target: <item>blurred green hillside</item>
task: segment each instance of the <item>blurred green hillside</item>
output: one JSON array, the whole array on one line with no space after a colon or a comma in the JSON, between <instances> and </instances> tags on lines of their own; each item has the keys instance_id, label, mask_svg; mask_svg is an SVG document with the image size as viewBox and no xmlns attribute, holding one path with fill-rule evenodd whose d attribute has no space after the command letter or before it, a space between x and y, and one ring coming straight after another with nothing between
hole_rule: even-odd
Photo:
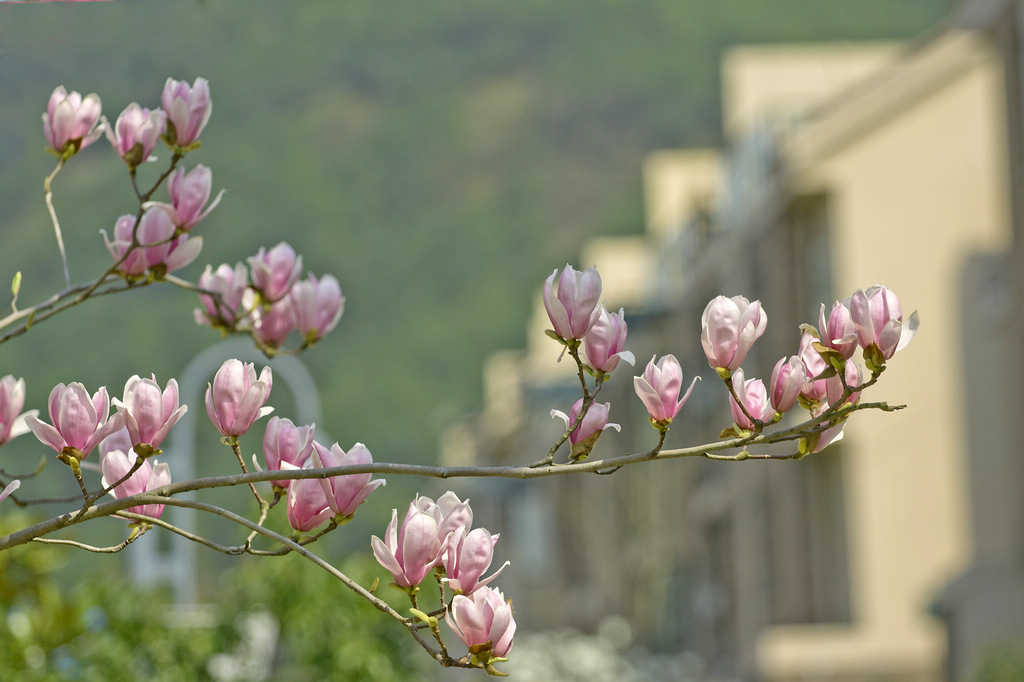
<instances>
[{"instance_id":1,"label":"blurred green hillside","mask_svg":"<svg viewBox=\"0 0 1024 682\"><path fill-rule=\"evenodd\" d=\"M481 360L492 350L523 345L523 327L536 289L552 269L576 258L580 243L590 236L641 231L640 167L644 155L658 148L719 144L718 60L723 49L736 43L905 38L941 20L949 5L945 0L862 0L858 2L711 0L456 2L286 2L281 0L121 1L108 3L0 4L0 279L4 289L17 269L25 273L21 302L37 301L60 286L60 265L40 186L53 161L43 150L40 116L55 85L100 95L111 120L131 101L156 107L165 78L209 78L215 109L201 148L186 161L212 166L215 187L228 189L220 208L198 228L206 243L201 259L178 275L194 280L206 263L234 262L286 238L315 273L334 272L348 297L347 311L334 335L306 356L324 396L325 425L344 446L364 440L380 460L430 460L438 429L450 417L474 408L479 397ZM54 382L80 380L91 388L105 383L116 395L132 373L172 377L217 334L191 323L192 298L168 288L92 302L4 346L0 372L27 378L31 406L41 407ZM56 181L55 191L75 280L83 281L109 261L99 233L132 205L125 169L102 140L73 160ZM9 447L40 451L25 439ZM204 419L202 406L194 404L190 419Z\"/></svg>"}]
</instances>

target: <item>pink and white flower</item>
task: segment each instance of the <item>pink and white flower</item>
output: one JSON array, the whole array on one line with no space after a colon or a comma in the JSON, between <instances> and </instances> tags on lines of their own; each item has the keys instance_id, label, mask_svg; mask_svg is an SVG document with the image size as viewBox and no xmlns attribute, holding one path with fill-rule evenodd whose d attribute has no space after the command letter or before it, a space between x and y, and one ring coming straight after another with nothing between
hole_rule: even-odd
<instances>
[{"instance_id":1,"label":"pink and white flower","mask_svg":"<svg viewBox=\"0 0 1024 682\"><path fill-rule=\"evenodd\" d=\"M269 397L272 386L272 373L270 367L264 367L258 378L253 363L243 363L236 359L229 359L220 367L206 393L205 400L208 416L221 434L229 437L242 435L251 427L255 420L270 413L273 408L264 406Z\"/></svg>"},{"instance_id":2,"label":"pink and white flower","mask_svg":"<svg viewBox=\"0 0 1024 682\"><path fill-rule=\"evenodd\" d=\"M112 489L109 493L118 499L155 490L172 482L168 464L145 460L141 465L129 478ZM113 450L106 453L101 461L102 485L106 488L120 480L129 472L138 459L133 455L129 455L120 450ZM165 505L161 504L148 504L128 507L126 511L155 518L160 518Z\"/></svg>"},{"instance_id":3,"label":"pink and white flower","mask_svg":"<svg viewBox=\"0 0 1024 682\"><path fill-rule=\"evenodd\" d=\"M341 475L319 480L325 494L329 506L335 515L345 518L353 516L358 508L375 489L385 484L385 479L371 480L371 473ZM371 452L361 443L356 443L347 453L335 442L330 450L314 441L311 460L315 468L330 468L338 466L369 464L373 462Z\"/></svg>"},{"instance_id":4,"label":"pink and white flower","mask_svg":"<svg viewBox=\"0 0 1024 682\"><path fill-rule=\"evenodd\" d=\"M751 303L743 296L736 296L729 298L719 295L706 306L702 316L701 342L711 367L732 372L740 367L755 340L764 333L767 322L767 315L763 310L759 301Z\"/></svg>"},{"instance_id":5,"label":"pink and white flower","mask_svg":"<svg viewBox=\"0 0 1024 682\"><path fill-rule=\"evenodd\" d=\"M72 154L88 146L101 135L103 126L100 120L102 109L100 98L95 94L90 94L84 97L77 91L67 92L64 86L58 86L53 92L48 103L47 112L42 115L44 133L51 149L59 154Z\"/></svg>"},{"instance_id":6,"label":"pink and white flower","mask_svg":"<svg viewBox=\"0 0 1024 682\"><path fill-rule=\"evenodd\" d=\"M553 285L557 269L546 279L543 289L543 300L546 311L557 335L564 340L582 339L596 322L600 313L598 305L602 289L601 279L596 267L592 266L581 273L567 264L558 280L557 291Z\"/></svg>"},{"instance_id":7,"label":"pink and white flower","mask_svg":"<svg viewBox=\"0 0 1024 682\"><path fill-rule=\"evenodd\" d=\"M475 591L470 595L456 595L453 599L450 611L446 615L446 621L459 638L465 643L471 653L479 655L486 653L486 658L495 657L504 658L511 649L516 626L513 616L511 600L506 601L501 592L495 588L485 587Z\"/></svg>"},{"instance_id":8,"label":"pink and white flower","mask_svg":"<svg viewBox=\"0 0 1024 682\"><path fill-rule=\"evenodd\" d=\"M651 421L666 425L674 419L689 397L696 382L701 377L695 377L684 395L680 399L679 394L682 388L683 376L680 364L672 354L663 356L656 364L654 355L642 375L634 378L634 387L638 396L647 408Z\"/></svg>"},{"instance_id":9,"label":"pink and white flower","mask_svg":"<svg viewBox=\"0 0 1024 682\"><path fill-rule=\"evenodd\" d=\"M190 145L197 140L208 121L212 112L212 106L208 81L203 78L196 78L192 86L184 81L178 81L168 78L161 96L162 107L167 116L167 137L169 144L182 147Z\"/></svg>"},{"instance_id":10,"label":"pink and white flower","mask_svg":"<svg viewBox=\"0 0 1024 682\"><path fill-rule=\"evenodd\" d=\"M105 387L101 387L92 397L81 383L75 382L68 385L61 383L54 387L49 397L48 405L52 426L31 415L25 416L26 424L42 443L52 448L60 455L83 460L105 438L123 427L122 417L118 414L110 415L110 403Z\"/></svg>"},{"instance_id":11,"label":"pink and white flower","mask_svg":"<svg viewBox=\"0 0 1024 682\"><path fill-rule=\"evenodd\" d=\"M152 111L141 107L133 101L118 117L114 127L106 126L105 133L116 153L133 169L148 160L157 142L165 131L166 119L164 112L158 109Z\"/></svg>"}]
</instances>

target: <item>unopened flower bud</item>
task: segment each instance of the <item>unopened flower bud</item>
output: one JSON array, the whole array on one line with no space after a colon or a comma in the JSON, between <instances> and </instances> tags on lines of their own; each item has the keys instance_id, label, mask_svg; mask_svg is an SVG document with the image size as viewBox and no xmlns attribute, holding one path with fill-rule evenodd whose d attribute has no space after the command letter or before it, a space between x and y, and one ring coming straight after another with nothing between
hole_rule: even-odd
<instances>
[{"instance_id":1,"label":"unopened flower bud","mask_svg":"<svg viewBox=\"0 0 1024 682\"><path fill-rule=\"evenodd\" d=\"M634 378L634 387L637 394L647 408L651 422L656 424L660 423L666 427L676 416L689 397L696 382L701 377L695 377L684 395L679 397L682 386L683 376L681 367L674 355L665 355L655 364L655 355L645 368L643 375Z\"/></svg>"},{"instance_id":2,"label":"unopened flower bud","mask_svg":"<svg viewBox=\"0 0 1024 682\"><path fill-rule=\"evenodd\" d=\"M208 121L212 111L208 81L203 78L196 78L192 87L186 81L178 81L168 78L161 96L162 107L167 116L167 131L166 136L168 143L174 146L184 147L193 144L198 138Z\"/></svg>"},{"instance_id":3,"label":"unopened flower bud","mask_svg":"<svg viewBox=\"0 0 1024 682\"><path fill-rule=\"evenodd\" d=\"M751 303L743 296L736 296L729 298L719 295L706 306L702 316L701 342L711 367L731 372L739 368L756 339L764 333L767 322L767 315L763 310L759 301Z\"/></svg>"},{"instance_id":4,"label":"unopened flower bud","mask_svg":"<svg viewBox=\"0 0 1024 682\"><path fill-rule=\"evenodd\" d=\"M264 367L258 379L253 363L243 363L236 359L229 359L221 366L207 390L205 399L208 416L221 434L225 436L240 436L248 430L256 419L269 413L273 409L264 406L269 397L272 386L272 375L270 367Z\"/></svg>"},{"instance_id":5,"label":"unopened flower bud","mask_svg":"<svg viewBox=\"0 0 1024 682\"><path fill-rule=\"evenodd\" d=\"M556 335L565 340L582 339L596 322L600 313L598 306L602 288L601 280L596 267L592 266L580 273L567 264L558 280L557 292L553 284L557 269L546 279L543 289L543 301Z\"/></svg>"},{"instance_id":6,"label":"unopened flower bud","mask_svg":"<svg viewBox=\"0 0 1024 682\"><path fill-rule=\"evenodd\" d=\"M67 92L64 86L58 86L53 92L48 104L47 112L42 115L44 133L51 149L56 153L70 155L84 148L96 140L102 133L102 126L99 122L102 111L100 99L96 94L89 94L83 98L78 91Z\"/></svg>"},{"instance_id":7,"label":"unopened flower bud","mask_svg":"<svg viewBox=\"0 0 1024 682\"><path fill-rule=\"evenodd\" d=\"M584 338L584 349L588 364L593 369L600 372L609 373L614 370L620 359L632 365L636 362L633 353L624 349L627 333L627 326L624 320L624 314L621 308L618 313L609 313L605 307L601 304L598 317Z\"/></svg>"}]
</instances>

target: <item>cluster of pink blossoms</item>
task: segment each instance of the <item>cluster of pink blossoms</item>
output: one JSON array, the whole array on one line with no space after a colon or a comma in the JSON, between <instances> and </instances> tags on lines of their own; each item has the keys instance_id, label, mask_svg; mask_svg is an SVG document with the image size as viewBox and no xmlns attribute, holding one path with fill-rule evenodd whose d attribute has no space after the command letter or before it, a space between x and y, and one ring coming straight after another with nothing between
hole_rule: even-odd
<instances>
[{"instance_id":1,"label":"cluster of pink blossoms","mask_svg":"<svg viewBox=\"0 0 1024 682\"><path fill-rule=\"evenodd\" d=\"M718 296L707 305L701 319L701 343L710 365L730 388L730 405L735 434L754 431L780 418L799 402L815 417L842 403L856 403L864 379L860 365L849 361L859 347L866 365L876 377L888 359L913 339L918 323L916 311L904 322L898 298L885 286L874 286L835 303L827 319L822 305L818 330L805 331L797 354L776 362L768 389L760 379L747 379L741 366L755 341L764 334L768 318L759 301L751 302L741 296ZM622 311L610 314L599 302L602 289L600 277L593 266L580 273L567 265L555 285L557 270L544 282L543 301L553 328L547 333L575 353L582 343L586 361L580 364L598 378L597 389L621 358L632 364L634 356L624 349L627 330ZM694 378L685 392L681 365L672 354L650 360L642 375L634 378L634 389L646 408L653 427L664 433L687 400L698 377ZM574 460L587 456L604 428L620 426L608 422L610 404L592 401L581 420L585 398L575 402L568 414L551 409L551 416L565 421ZM810 446L815 452L841 436L842 422L824 430Z\"/></svg>"},{"instance_id":2,"label":"cluster of pink blossoms","mask_svg":"<svg viewBox=\"0 0 1024 682\"><path fill-rule=\"evenodd\" d=\"M574 351L582 344L586 362L584 366L601 381L618 366L620 359L634 365L634 355L624 348L628 330L622 310L611 314L599 301L602 289L601 279L594 266L580 273L567 264L555 285L557 270L548 277L543 287L543 301L553 328L548 334ZM687 400L698 378L694 378L684 393L682 368L674 355L665 355L659 361L655 355L647 365L642 375L634 378L634 389L648 411L651 423L660 430L665 431ZM569 436L573 459L586 458L604 429L609 427L620 429L619 425L608 422L611 404L592 402L582 420L576 425L584 403L582 399L574 404L567 415L559 410L551 410L551 417L564 420L567 429L573 429Z\"/></svg>"},{"instance_id":3,"label":"cluster of pink blossoms","mask_svg":"<svg viewBox=\"0 0 1024 682\"><path fill-rule=\"evenodd\" d=\"M820 415L830 408L857 402L864 379L860 365L851 360L859 347L866 364L875 377L880 373L885 362L911 341L919 325L916 311L905 321L896 295L885 286L874 286L835 303L826 319L824 303L821 307L818 330L805 324L797 354L779 359L772 372L769 388L759 379L747 379L740 366L755 341L763 334L767 324L767 315L758 301L752 303L742 296L718 296L708 304L702 316L702 344L710 366L731 385L730 408L737 433L758 430L765 424L778 420L799 402L814 416ZM840 421L819 433L815 442L804 443L809 452L816 452L842 437L844 422Z\"/></svg>"},{"instance_id":4,"label":"cluster of pink blossoms","mask_svg":"<svg viewBox=\"0 0 1024 682\"><path fill-rule=\"evenodd\" d=\"M52 152L65 159L92 143L104 131L114 150L128 165L133 175L139 165L151 159L157 142L162 138L176 155L175 160L188 151L199 146L198 138L209 119L212 110L208 82L198 77L192 85L168 78L161 97L163 109L148 110L133 102L120 113L113 127L103 119L100 99L95 93L83 97L77 92L68 93L62 85L53 91L43 120L44 132ZM209 169L201 165L187 173L180 167L168 181L169 202L147 202L141 217L129 214L120 216L115 223L112 237L102 230L106 245L124 277L132 279L149 274L159 277L188 265L197 257L202 247L201 237L190 238L190 231L221 201L219 194L207 209L212 179Z\"/></svg>"},{"instance_id":5,"label":"cluster of pink blossoms","mask_svg":"<svg viewBox=\"0 0 1024 682\"><path fill-rule=\"evenodd\" d=\"M413 594L429 572L437 572L441 582L454 591L455 595L445 615L446 622L481 664L487 665L505 657L511 648L516 627L512 612L511 600L506 601L500 590L487 586L507 566L508 561L487 578L482 577L492 563L494 547L499 537L482 528L472 529L473 512L467 500L460 500L454 492L448 491L436 501L419 495L411 502L400 527L396 509L385 531L384 541L374 535L371 542L373 552L379 563L392 574L396 586Z\"/></svg>"},{"instance_id":6,"label":"cluster of pink blossoms","mask_svg":"<svg viewBox=\"0 0 1024 682\"><path fill-rule=\"evenodd\" d=\"M264 349L275 349L281 347L292 331L297 331L304 345L315 343L336 326L344 310L344 297L337 279L329 274L319 278L311 274L302 280L302 257L285 241L268 250L261 247L255 256L248 258L248 268L240 262L235 265L222 264L215 270L209 265L198 280L199 289L209 293L200 294L201 307L194 310L196 322L219 329L248 331Z\"/></svg>"}]
</instances>

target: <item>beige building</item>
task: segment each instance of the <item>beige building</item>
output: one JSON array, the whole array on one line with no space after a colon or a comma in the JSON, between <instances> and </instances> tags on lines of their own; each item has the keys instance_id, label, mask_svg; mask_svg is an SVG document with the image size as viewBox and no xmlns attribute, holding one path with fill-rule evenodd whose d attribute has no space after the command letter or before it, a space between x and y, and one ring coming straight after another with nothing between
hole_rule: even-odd
<instances>
[{"instance_id":1,"label":"beige building","mask_svg":"<svg viewBox=\"0 0 1024 682\"><path fill-rule=\"evenodd\" d=\"M672 461L605 476L503 486L500 509L520 563L504 580L528 629L571 625L595 632L612 615L630 620L638 643L654 651L687 651L700 657L708 679L933 681L971 679L1000 646L1024 646L1024 457L1012 433L1020 411L1020 266L1014 234L1016 164L1020 164L1015 35L1017 2L970 2L949 27L915 44L754 46L732 49L722 61L723 116L728 149L663 151L652 155L644 167L647 225L643 237L599 240L584 246L579 265L598 264L609 309L625 306L638 375L652 354L676 353L687 375L705 378L669 435L669 447L713 440L729 420L722 387L699 351L699 318L706 301L720 293L761 299L769 316L768 331L744 365L747 375L767 378L776 359L795 352L798 323L816 321L817 306L882 282L921 315L922 330L909 348L896 356L868 399L908 405L896 414L863 413L850 422L843 443L800 463ZM450 431L443 449L450 462L520 462L540 458L559 431L546 421L548 408L567 409L575 397L570 367L554 365L558 350L541 332L548 324L539 300L526 351L496 354L485 372L489 400L483 414ZM625 366L602 394L624 434L606 432L597 454L650 448L652 438Z\"/></svg>"}]
</instances>

